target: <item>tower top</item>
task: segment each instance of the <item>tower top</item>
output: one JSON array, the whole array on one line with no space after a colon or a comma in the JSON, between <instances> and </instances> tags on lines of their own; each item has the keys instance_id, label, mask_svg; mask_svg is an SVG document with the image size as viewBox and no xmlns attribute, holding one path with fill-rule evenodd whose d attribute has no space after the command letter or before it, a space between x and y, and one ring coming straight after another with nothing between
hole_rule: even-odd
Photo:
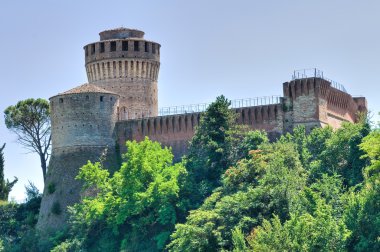
<instances>
[{"instance_id":1,"label":"tower top","mask_svg":"<svg viewBox=\"0 0 380 252\"><path fill-rule=\"evenodd\" d=\"M117 28L103 31L99 33L100 39L101 41L106 40L117 39L136 38L143 38L145 33L142 31L135 29L123 28L125 27L119 27L121 28Z\"/></svg>"}]
</instances>

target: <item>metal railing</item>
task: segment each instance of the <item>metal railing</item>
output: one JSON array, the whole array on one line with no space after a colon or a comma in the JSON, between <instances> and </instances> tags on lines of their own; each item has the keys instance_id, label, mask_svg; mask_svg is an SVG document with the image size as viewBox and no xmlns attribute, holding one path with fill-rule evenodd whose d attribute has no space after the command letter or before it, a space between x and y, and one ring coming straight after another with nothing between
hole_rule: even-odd
<instances>
[{"instance_id":1,"label":"metal railing","mask_svg":"<svg viewBox=\"0 0 380 252\"><path fill-rule=\"evenodd\" d=\"M261 97L251 98L231 100L231 104L230 107L231 109L235 108L239 108L255 106L260 106L274 104L279 104L280 102L281 96L265 96ZM165 107L159 109L159 116L173 115L178 114L195 113L204 112L211 103L201 103L199 104L183 105L179 106Z\"/></svg>"},{"instance_id":2,"label":"metal railing","mask_svg":"<svg viewBox=\"0 0 380 252\"><path fill-rule=\"evenodd\" d=\"M337 89L346 93L348 93L343 85L324 76L323 71L320 70L316 68L309 68L311 69L306 69L294 70L292 77L292 80L306 78L313 78L311 77L319 78L323 79L331 83L331 86Z\"/></svg>"}]
</instances>

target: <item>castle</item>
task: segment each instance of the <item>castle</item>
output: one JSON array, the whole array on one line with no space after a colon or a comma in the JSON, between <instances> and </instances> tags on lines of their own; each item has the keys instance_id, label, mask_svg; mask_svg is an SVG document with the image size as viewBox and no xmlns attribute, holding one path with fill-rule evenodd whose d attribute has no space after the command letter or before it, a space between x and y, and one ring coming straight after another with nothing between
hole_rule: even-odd
<instances>
[{"instance_id":1,"label":"castle","mask_svg":"<svg viewBox=\"0 0 380 252\"><path fill-rule=\"evenodd\" d=\"M67 218L67 207L79 201L82 195L80 182L75 180L79 168L89 160L97 162L102 155L104 160L104 166L110 169L117 167L120 154L125 151L125 141L130 140L141 140L146 136L167 146L171 146L174 154L177 159L186 153L187 146L200 120L200 112L207 106L187 106L163 109L159 115L157 82L160 64L160 44L144 39L144 32L135 29L119 28L100 32L100 41L84 46L86 71L89 83L59 94L50 98L52 140L52 153L49 165L37 228L41 230L56 230L63 227ZM343 121L354 122L358 121L358 112L367 113L367 105L365 97L353 97L345 91L344 87L324 77L322 72L316 69L295 71L291 81L283 83L283 96L240 100L233 102L233 108L238 114L238 123L247 125L253 129L261 129L267 131L270 138L274 139L285 132L291 132L296 125L304 125L308 129L329 125L337 129Z\"/></svg>"}]
</instances>

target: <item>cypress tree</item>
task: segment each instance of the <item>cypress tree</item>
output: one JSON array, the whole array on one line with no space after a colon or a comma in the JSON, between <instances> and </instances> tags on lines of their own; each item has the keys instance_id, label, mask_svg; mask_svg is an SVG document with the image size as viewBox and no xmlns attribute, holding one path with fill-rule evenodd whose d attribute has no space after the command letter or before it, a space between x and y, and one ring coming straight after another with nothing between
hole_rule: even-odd
<instances>
[{"instance_id":1,"label":"cypress tree","mask_svg":"<svg viewBox=\"0 0 380 252\"><path fill-rule=\"evenodd\" d=\"M4 175L4 167L5 162L4 155L3 151L5 147L5 142L2 147L0 149L0 200L5 201L9 200L8 199L9 194L11 190L14 185L18 180L15 176L15 179L11 182L9 182L9 179L5 180Z\"/></svg>"}]
</instances>

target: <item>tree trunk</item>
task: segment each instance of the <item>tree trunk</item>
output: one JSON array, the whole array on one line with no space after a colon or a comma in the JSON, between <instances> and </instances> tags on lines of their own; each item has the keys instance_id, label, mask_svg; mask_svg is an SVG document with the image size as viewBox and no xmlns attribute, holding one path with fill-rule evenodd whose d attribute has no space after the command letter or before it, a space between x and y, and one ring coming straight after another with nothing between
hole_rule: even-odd
<instances>
[{"instance_id":1,"label":"tree trunk","mask_svg":"<svg viewBox=\"0 0 380 252\"><path fill-rule=\"evenodd\" d=\"M46 179L46 173L47 169L46 165L45 154L44 156L41 152L39 155L40 155L41 167L42 168L44 183Z\"/></svg>"}]
</instances>

